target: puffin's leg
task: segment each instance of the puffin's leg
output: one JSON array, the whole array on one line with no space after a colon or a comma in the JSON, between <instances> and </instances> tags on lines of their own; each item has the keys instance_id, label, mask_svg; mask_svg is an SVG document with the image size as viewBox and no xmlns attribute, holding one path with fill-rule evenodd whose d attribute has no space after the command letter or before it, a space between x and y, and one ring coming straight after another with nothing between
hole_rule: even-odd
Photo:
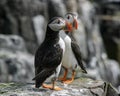
<instances>
[{"instance_id":1,"label":"puffin's leg","mask_svg":"<svg viewBox=\"0 0 120 96\"><path fill-rule=\"evenodd\" d=\"M66 81L67 73L68 73L68 69L64 67L65 71L64 70L64 74L62 78L59 78L60 81Z\"/></svg>"},{"instance_id":2,"label":"puffin's leg","mask_svg":"<svg viewBox=\"0 0 120 96\"><path fill-rule=\"evenodd\" d=\"M53 78L52 83L52 85L45 84L41 85L45 88L49 88L48 89L59 91L63 89L57 86L55 86L55 81L57 80Z\"/></svg>"},{"instance_id":3,"label":"puffin's leg","mask_svg":"<svg viewBox=\"0 0 120 96\"><path fill-rule=\"evenodd\" d=\"M56 77L53 77L52 80L52 84L51 85L45 84L41 85L45 88L49 88L48 89L59 91L63 89L57 86L55 86Z\"/></svg>"},{"instance_id":4,"label":"puffin's leg","mask_svg":"<svg viewBox=\"0 0 120 96\"><path fill-rule=\"evenodd\" d=\"M63 89L57 86L55 86L55 81L57 80L53 80L52 85L52 90L54 90L59 91Z\"/></svg>"},{"instance_id":5,"label":"puffin's leg","mask_svg":"<svg viewBox=\"0 0 120 96\"><path fill-rule=\"evenodd\" d=\"M72 75L71 79L64 81L63 82L63 83L68 84L72 83L74 80L75 74L75 70L72 71Z\"/></svg>"}]
</instances>

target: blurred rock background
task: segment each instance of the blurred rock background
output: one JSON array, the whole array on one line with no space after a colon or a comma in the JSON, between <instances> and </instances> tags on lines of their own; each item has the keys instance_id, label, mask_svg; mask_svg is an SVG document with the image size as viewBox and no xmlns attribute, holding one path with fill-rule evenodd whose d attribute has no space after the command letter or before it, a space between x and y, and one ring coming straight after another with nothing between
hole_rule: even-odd
<instances>
[{"instance_id":1,"label":"blurred rock background","mask_svg":"<svg viewBox=\"0 0 120 96\"><path fill-rule=\"evenodd\" d=\"M23 82L32 82L32 78L34 77L34 56L35 52L39 45L43 42L45 35L46 25L49 19L55 16L60 16L64 17L67 12L76 12L79 17L79 22L80 42L80 46L83 58L86 65L88 71L88 75L80 74L78 73L76 77L82 76L86 76L95 79L101 79L105 81L111 82L115 87L119 88L120 82L120 69L119 65L120 61L120 5L120 0L0 0L0 82L20 81Z\"/></svg>"}]
</instances>

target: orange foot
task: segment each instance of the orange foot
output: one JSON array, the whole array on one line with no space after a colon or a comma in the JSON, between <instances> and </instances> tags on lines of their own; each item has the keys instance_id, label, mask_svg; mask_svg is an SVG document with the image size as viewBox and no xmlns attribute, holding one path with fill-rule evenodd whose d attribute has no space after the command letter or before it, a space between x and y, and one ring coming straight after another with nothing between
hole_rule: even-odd
<instances>
[{"instance_id":1,"label":"orange foot","mask_svg":"<svg viewBox=\"0 0 120 96\"><path fill-rule=\"evenodd\" d=\"M67 73L68 73L68 69L65 68L65 70L64 74L62 78L59 78L59 80L63 82L64 81L66 81Z\"/></svg>"},{"instance_id":2,"label":"orange foot","mask_svg":"<svg viewBox=\"0 0 120 96\"><path fill-rule=\"evenodd\" d=\"M72 83L74 80L75 79L71 79L63 81L63 83L68 84Z\"/></svg>"},{"instance_id":3,"label":"orange foot","mask_svg":"<svg viewBox=\"0 0 120 96\"><path fill-rule=\"evenodd\" d=\"M75 75L75 71L73 69L72 74L72 78L68 80L63 81L63 83L68 84L72 83L74 80Z\"/></svg>"},{"instance_id":4,"label":"orange foot","mask_svg":"<svg viewBox=\"0 0 120 96\"><path fill-rule=\"evenodd\" d=\"M63 82L64 81L66 81L66 78L59 78L59 80Z\"/></svg>"},{"instance_id":5,"label":"orange foot","mask_svg":"<svg viewBox=\"0 0 120 96\"><path fill-rule=\"evenodd\" d=\"M45 84L41 85L45 88L49 88L48 89L59 91L63 89L57 86L54 86L54 89L52 85Z\"/></svg>"}]
</instances>

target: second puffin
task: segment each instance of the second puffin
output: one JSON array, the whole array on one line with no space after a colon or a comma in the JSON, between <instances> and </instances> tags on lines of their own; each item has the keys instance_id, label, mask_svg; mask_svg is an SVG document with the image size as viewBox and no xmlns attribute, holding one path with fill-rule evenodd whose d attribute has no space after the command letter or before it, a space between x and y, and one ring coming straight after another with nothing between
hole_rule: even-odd
<instances>
[{"instance_id":1,"label":"second puffin","mask_svg":"<svg viewBox=\"0 0 120 96\"><path fill-rule=\"evenodd\" d=\"M64 81L62 82L67 84L71 83L74 79L75 75L75 70L77 67L78 66L80 67L83 73L87 73L87 72L84 65L83 64L80 50L79 46L76 41L76 39L73 34L78 34L73 30L77 30L78 26L77 15L72 13L69 13L65 15L65 20L71 24L72 26L72 32L69 32L69 35L67 31L66 30L66 34L62 32L60 32L60 36L61 36L65 43L65 53L63 57L62 64L63 68L64 66L65 71L64 76L61 78L59 79L62 81ZM71 79L66 80L68 79L66 79L68 71L68 70L72 70L72 75Z\"/></svg>"}]
</instances>

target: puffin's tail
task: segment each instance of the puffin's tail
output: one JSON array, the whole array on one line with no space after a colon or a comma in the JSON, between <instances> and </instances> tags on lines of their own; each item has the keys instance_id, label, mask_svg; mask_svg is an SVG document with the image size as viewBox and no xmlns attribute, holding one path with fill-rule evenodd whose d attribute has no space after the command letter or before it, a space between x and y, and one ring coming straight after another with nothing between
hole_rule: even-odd
<instances>
[{"instance_id":1,"label":"puffin's tail","mask_svg":"<svg viewBox=\"0 0 120 96\"><path fill-rule=\"evenodd\" d=\"M84 68L84 70L82 70L82 72L87 74L87 72Z\"/></svg>"},{"instance_id":2,"label":"puffin's tail","mask_svg":"<svg viewBox=\"0 0 120 96\"><path fill-rule=\"evenodd\" d=\"M42 85L45 80L54 73L53 71L43 70L43 71L36 75L32 80L35 80L35 87L38 88Z\"/></svg>"}]
</instances>

